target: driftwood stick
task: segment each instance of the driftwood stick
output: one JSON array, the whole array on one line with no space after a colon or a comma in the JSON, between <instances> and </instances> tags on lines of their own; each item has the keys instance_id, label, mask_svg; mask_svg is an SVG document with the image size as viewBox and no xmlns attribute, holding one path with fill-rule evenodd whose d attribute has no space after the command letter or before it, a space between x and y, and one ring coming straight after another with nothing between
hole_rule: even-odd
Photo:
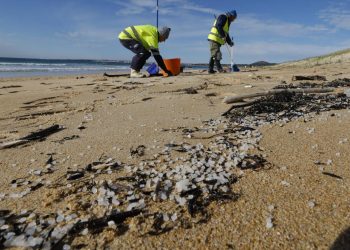
<instances>
[{"instance_id":1,"label":"driftwood stick","mask_svg":"<svg viewBox=\"0 0 350 250\"><path fill-rule=\"evenodd\" d=\"M222 116L225 116L230 113L233 109L238 108L240 108L250 106L258 102L258 100L253 100L255 101L252 101L241 104L232 105L227 111L222 114Z\"/></svg>"},{"instance_id":2,"label":"driftwood stick","mask_svg":"<svg viewBox=\"0 0 350 250\"><path fill-rule=\"evenodd\" d=\"M24 144L30 141L28 140L24 140L20 139L18 140L2 143L0 145L0 150L2 149L9 148Z\"/></svg>"},{"instance_id":3,"label":"driftwood stick","mask_svg":"<svg viewBox=\"0 0 350 250\"><path fill-rule=\"evenodd\" d=\"M131 74L109 74L105 72L103 75L103 76L110 77L124 77L125 76L126 77L130 75Z\"/></svg>"},{"instance_id":4,"label":"driftwood stick","mask_svg":"<svg viewBox=\"0 0 350 250\"><path fill-rule=\"evenodd\" d=\"M274 90L270 90L262 92L257 93L249 94L234 96L229 96L224 99L224 103L231 104L229 103L240 102L244 100L244 99L270 95L274 94L287 92L288 93L324 93L333 92L335 88L311 88L309 89L285 89L279 90L281 89Z\"/></svg>"},{"instance_id":5,"label":"driftwood stick","mask_svg":"<svg viewBox=\"0 0 350 250\"><path fill-rule=\"evenodd\" d=\"M52 126L47 128L36 132L34 132L26 136L13 141L8 142L0 143L0 150L2 149L14 147L20 145L25 144L31 141L40 140L45 138L52 134L53 134L63 129L58 125L54 125Z\"/></svg>"}]
</instances>

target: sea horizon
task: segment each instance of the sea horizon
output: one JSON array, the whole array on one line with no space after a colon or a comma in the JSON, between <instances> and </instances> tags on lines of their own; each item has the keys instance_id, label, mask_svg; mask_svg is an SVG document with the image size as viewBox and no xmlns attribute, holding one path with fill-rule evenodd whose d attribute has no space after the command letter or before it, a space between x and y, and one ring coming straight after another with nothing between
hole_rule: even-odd
<instances>
[{"instance_id":1,"label":"sea horizon","mask_svg":"<svg viewBox=\"0 0 350 250\"><path fill-rule=\"evenodd\" d=\"M0 57L0 78L15 77L47 76L57 76L81 74L92 74L108 72L116 73L117 72L127 72L129 69L129 62L122 60L115 60L73 59L52 59L30 58L22 58Z\"/></svg>"},{"instance_id":2,"label":"sea horizon","mask_svg":"<svg viewBox=\"0 0 350 250\"><path fill-rule=\"evenodd\" d=\"M58 76L71 75L88 74L111 73L126 73L129 71L131 62L126 60L93 59L54 59L32 58L2 57L0 57L0 78L24 77L43 76ZM204 65L199 63L195 64L187 64L183 64L198 69L202 69L206 68ZM144 70L153 62L151 61L145 65Z\"/></svg>"}]
</instances>

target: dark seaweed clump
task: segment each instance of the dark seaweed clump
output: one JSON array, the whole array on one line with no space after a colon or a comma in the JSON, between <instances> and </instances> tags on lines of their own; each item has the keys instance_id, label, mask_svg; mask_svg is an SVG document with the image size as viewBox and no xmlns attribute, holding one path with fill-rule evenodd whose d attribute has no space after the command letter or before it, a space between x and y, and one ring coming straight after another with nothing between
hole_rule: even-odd
<instances>
[{"instance_id":1,"label":"dark seaweed clump","mask_svg":"<svg viewBox=\"0 0 350 250\"><path fill-rule=\"evenodd\" d=\"M261 98L248 107L234 109L226 115L233 122L237 122L248 116L258 116L263 121L270 122L285 118L290 119L297 118L313 112L318 113L326 111L335 110L348 109L350 106L349 98L344 94L337 94L323 95L294 93L286 92L279 93Z\"/></svg>"}]
</instances>

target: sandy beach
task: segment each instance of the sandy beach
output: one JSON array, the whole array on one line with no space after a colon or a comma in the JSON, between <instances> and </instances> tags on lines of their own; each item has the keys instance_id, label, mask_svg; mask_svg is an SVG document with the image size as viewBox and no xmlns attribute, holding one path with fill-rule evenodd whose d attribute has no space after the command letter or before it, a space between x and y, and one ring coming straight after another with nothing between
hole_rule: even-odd
<instances>
[{"instance_id":1,"label":"sandy beach","mask_svg":"<svg viewBox=\"0 0 350 250\"><path fill-rule=\"evenodd\" d=\"M251 69L244 69L240 72L210 75L200 71L186 71L179 76L166 78L158 77L132 79L125 76L107 77L100 75L87 75L51 77L12 78L0 79L0 143L10 142L54 125L61 126L57 131L43 138L0 150L0 248L13 246L13 238L22 235L16 242L26 246L84 249L205 249L331 249L350 249L350 129L350 112L349 108L310 113L295 119L272 122L248 128L233 123L222 114L232 106L222 102L226 96L254 93L270 90L275 86L311 82L321 85L335 80L350 78L350 62L311 66L279 66ZM318 75L326 77L327 81L292 81L294 75L307 76ZM253 159L253 167L245 167L249 155L260 156ZM119 220L112 216L113 212L126 217ZM233 155L237 156L237 162L227 160ZM190 169L195 163L199 166L197 171ZM342 92L345 88L340 86L335 92ZM238 125L242 131L235 130Z\"/></svg>"}]
</instances>

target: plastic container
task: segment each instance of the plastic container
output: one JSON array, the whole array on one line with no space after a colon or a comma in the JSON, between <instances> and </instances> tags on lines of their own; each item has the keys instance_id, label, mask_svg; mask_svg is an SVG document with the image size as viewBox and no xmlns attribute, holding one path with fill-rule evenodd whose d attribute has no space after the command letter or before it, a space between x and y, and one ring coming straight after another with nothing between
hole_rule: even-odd
<instances>
[{"instance_id":1,"label":"plastic container","mask_svg":"<svg viewBox=\"0 0 350 250\"><path fill-rule=\"evenodd\" d=\"M164 63L166 67L174 76L179 74L180 73L181 65L181 59L179 58L175 58L171 59L163 59ZM164 73L163 71L162 73Z\"/></svg>"},{"instance_id":2,"label":"plastic container","mask_svg":"<svg viewBox=\"0 0 350 250\"><path fill-rule=\"evenodd\" d=\"M158 68L157 64L153 63L147 68L147 72L151 75L157 75L159 72L159 66Z\"/></svg>"}]
</instances>

